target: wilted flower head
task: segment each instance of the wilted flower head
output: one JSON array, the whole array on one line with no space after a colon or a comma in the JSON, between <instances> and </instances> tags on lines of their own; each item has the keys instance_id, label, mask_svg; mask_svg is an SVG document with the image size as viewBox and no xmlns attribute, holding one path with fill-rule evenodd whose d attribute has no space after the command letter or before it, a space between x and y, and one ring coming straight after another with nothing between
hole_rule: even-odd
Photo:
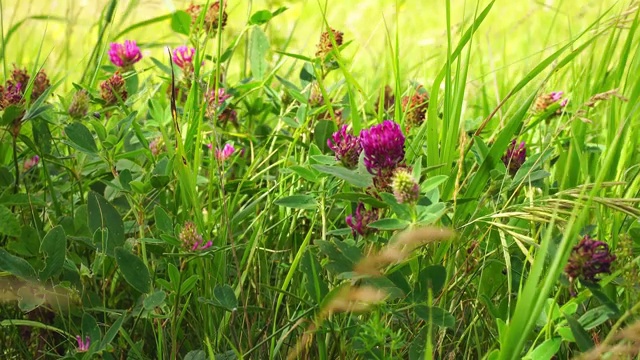
<instances>
[{"instance_id":1,"label":"wilted flower head","mask_svg":"<svg viewBox=\"0 0 640 360\"><path fill-rule=\"evenodd\" d=\"M583 280L594 283L598 282L597 275L602 273L611 274L611 264L616 260L616 256L610 253L608 245L604 242L593 239L586 234L581 240L578 245L574 246L571 253L567 264L564 270L571 282L577 279Z\"/></svg>"},{"instance_id":2,"label":"wilted flower head","mask_svg":"<svg viewBox=\"0 0 640 360\"><path fill-rule=\"evenodd\" d=\"M77 351L80 352L85 352L89 350L90 346L90 340L89 336L87 336L85 337L85 341L83 341L81 336L79 334L76 338L78 346Z\"/></svg>"},{"instance_id":3,"label":"wilted flower head","mask_svg":"<svg viewBox=\"0 0 640 360\"><path fill-rule=\"evenodd\" d=\"M546 111L552 104L560 102L560 109L557 110L558 113L561 112L562 108L566 106L568 99L561 100L565 92L559 91L555 91L550 93L539 96L536 100L534 105L535 111L541 113Z\"/></svg>"},{"instance_id":4,"label":"wilted flower head","mask_svg":"<svg viewBox=\"0 0 640 360\"><path fill-rule=\"evenodd\" d=\"M173 50L173 62L178 66L183 69L183 71L187 72L191 72L193 69L193 61L195 54L195 48L184 46L180 46Z\"/></svg>"},{"instance_id":5,"label":"wilted flower head","mask_svg":"<svg viewBox=\"0 0 640 360\"><path fill-rule=\"evenodd\" d=\"M385 120L382 124L376 125L364 130L360 134L360 143L365 154L364 163L368 171L372 174L379 174L385 171L394 170L404 159L405 152L404 148L405 142L405 138L398 124L390 120Z\"/></svg>"},{"instance_id":6,"label":"wilted flower head","mask_svg":"<svg viewBox=\"0 0 640 360\"><path fill-rule=\"evenodd\" d=\"M124 102L128 97L124 79L120 74L121 73L117 72L112 75L112 77L101 83L101 96L104 101L106 106L114 105L118 103L120 100Z\"/></svg>"},{"instance_id":7,"label":"wilted flower head","mask_svg":"<svg viewBox=\"0 0 640 360\"><path fill-rule=\"evenodd\" d=\"M317 45L316 57L320 57L324 58L333 48L333 45L329 31L326 31L321 34L320 42ZM335 43L339 48L343 43L343 35L344 35L341 31L330 29L332 35L335 41Z\"/></svg>"},{"instance_id":8,"label":"wilted flower head","mask_svg":"<svg viewBox=\"0 0 640 360\"><path fill-rule=\"evenodd\" d=\"M406 168L398 168L395 172L393 177L391 186L396 200L400 203L415 203L418 201L420 194L420 186L411 173Z\"/></svg>"},{"instance_id":9,"label":"wilted flower head","mask_svg":"<svg viewBox=\"0 0 640 360\"><path fill-rule=\"evenodd\" d=\"M40 70L35 76L33 85L32 89L31 98L35 100L41 96L50 86L50 82L44 70Z\"/></svg>"},{"instance_id":10,"label":"wilted flower head","mask_svg":"<svg viewBox=\"0 0 640 360\"><path fill-rule=\"evenodd\" d=\"M364 204L360 202L357 206L355 213L346 217L346 222L348 226L352 229L353 235L359 234L363 236L369 233L374 230L367 225L377 220L378 220L378 213L375 209L369 210L366 209Z\"/></svg>"},{"instance_id":11,"label":"wilted flower head","mask_svg":"<svg viewBox=\"0 0 640 360\"><path fill-rule=\"evenodd\" d=\"M211 35L215 35L219 26L222 31L226 25L228 16L226 10L226 4L222 3L222 19L220 22L220 12L221 2L217 1L211 4L204 15L203 24L204 30ZM202 5L190 4L186 11L191 16L193 25L199 25L199 19L202 9Z\"/></svg>"},{"instance_id":12,"label":"wilted flower head","mask_svg":"<svg viewBox=\"0 0 640 360\"><path fill-rule=\"evenodd\" d=\"M347 125L343 125L338 131L332 134L331 138L327 139L327 144L330 149L334 151L336 160L341 161L344 166L352 169L356 167L358 163L360 154L362 152L362 148L360 144L359 138L354 135Z\"/></svg>"},{"instance_id":13,"label":"wilted flower head","mask_svg":"<svg viewBox=\"0 0 640 360\"><path fill-rule=\"evenodd\" d=\"M192 251L199 250L204 250L212 246L212 241L204 242L202 236L198 232L195 224L190 221L186 221L183 228L180 233L179 237L182 242L184 249Z\"/></svg>"},{"instance_id":14,"label":"wilted flower head","mask_svg":"<svg viewBox=\"0 0 640 360\"><path fill-rule=\"evenodd\" d=\"M87 115L89 104L89 96L86 90L83 89L76 92L73 97L68 111L69 115L74 118L81 118Z\"/></svg>"},{"instance_id":15,"label":"wilted flower head","mask_svg":"<svg viewBox=\"0 0 640 360\"><path fill-rule=\"evenodd\" d=\"M112 63L117 66L124 68L129 69L137 62L142 58L141 52L135 41L129 40L125 40L123 44L117 43L111 43L108 52L109 57Z\"/></svg>"},{"instance_id":16,"label":"wilted flower head","mask_svg":"<svg viewBox=\"0 0 640 360\"><path fill-rule=\"evenodd\" d=\"M402 99L402 109L405 115L405 122L408 128L418 126L424 122L429 103L429 95L425 92L417 92L411 96L404 96Z\"/></svg>"},{"instance_id":17,"label":"wilted flower head","mask_svg":"<svg viewBox=\"0 0 640 360\"><path fill-rule=\"evenodd\" d=\"M235 149L233 145L228 143L221 149L216 149L215 152L215 156L220 162L224 162L225 161L232 156L235 151Z\"/></svg>"},{"instance_id":18,"label":"wilted flower head","mask_svg":"<svg viewBox=\"0 0 640 360\"><path fill-rule=\"evenodd\" d=\"M5 86L0 86L0 110L1 110L11 105L20 105L24 99L24 95L31 78L28 74L26 68L21 69L14 64L14 68L11 73L10 79L6 81ZM41 96L51 84L44 70L40 70L34 79L30 99L35 100Z\"/></svg>"},{"instance_id":19,"label":"wilted flower head","mask_svg":"<svg viewBox=\"0 0 640 360\"><path fill-rule=\"evenodd\" d=\"M36 155L30 158L25 161L23 167L25 172L36 166L39 162L40 159L38 155Z\"/></svg>"},{"instance_id":20,"label":"wilted flower head","mask_svg":"<svg viewBox=\"0 0 640 360\"><path fill-rule=\"evenodd\" d=\"M510 175L513 177L524 163L526 159L526 147L524 141L517 145L515 138L510 144L505 154L502 158L503 162L507 168Z\"/></svg>"}]
</instances>

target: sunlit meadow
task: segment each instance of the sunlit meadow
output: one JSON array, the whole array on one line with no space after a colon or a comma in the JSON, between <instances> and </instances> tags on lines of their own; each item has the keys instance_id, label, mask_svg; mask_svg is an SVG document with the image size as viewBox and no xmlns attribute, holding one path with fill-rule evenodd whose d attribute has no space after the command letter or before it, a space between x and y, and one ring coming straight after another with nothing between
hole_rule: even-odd
<instances>
[{"instance_id":1,"label":"sunlit meadow","mask_svg":"<svg viewBox=\"0 0 640 360\"><path fill-rule=\"evenodd\" d=\"M635 1L488 0L466 1L312 1L8 0L0 3L0 359L18 359L634 359L640 352L640 153L640 75L639 4Z\"/></svg>"}]
</instances>

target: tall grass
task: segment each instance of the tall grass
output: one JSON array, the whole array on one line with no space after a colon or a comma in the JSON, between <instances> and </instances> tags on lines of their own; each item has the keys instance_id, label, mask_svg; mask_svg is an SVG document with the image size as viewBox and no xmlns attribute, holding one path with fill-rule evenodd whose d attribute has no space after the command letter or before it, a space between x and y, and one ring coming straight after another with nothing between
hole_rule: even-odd
<instances>
[{"instance_id":1,"label":"tall grass","mask_svg":"<svg viewBox=\"0 0 640 360\"><path fill-rule=\"evenodd\" d=\"M640 81L639 74L638 5L632 2L561 2L448 1L428 6L415 0L386 3L324 1L286 4L279 1L230 2L210 13L185 13L189 3L108 1L84 5L71 0L60 8L29 2L1 3L3 84L12 78L13 63L32 75L21 104L3 107L0 135L0 315L0 352L7 357L27 358L290 359L300 358L431 359L551 359L610 353L616 343L635 357L636 339L630 335L638 308L637 289L640 185L638 148ZM326 141L345 123L357 135L388 118L398 123L406 139L401 169L405 166L420 188L418 201L405 203L369 171L363 155L352 169L337 161ZM617 257L611 270L590 281L570 278L566 265L576 263L575 246L586 235L604 242ZM110 43L137 39L143 59L127 69L109 61ZM101 84L119 70L128 94L107 105ZM376 211L366 236L357 233L344 219L361 211ZM514 140L526 142L526 161L513 172L506 153ZM74 119L69 115L72 99L81 88L90 96L89 112ZM195 49L192 71L180 66L174 48L186 44ZM44 69L53 84L42 96L31 99L40 69ZM415 122L416 109L406 104L427 93L428 107ZM543 106L540 102L553 91L563 91L562 99ZM190 244L189 222L204 242ZM227 143L236 151L224 160L219 154ZM220 18L229 17L205 31L213 16ZM86 350L74 337L91 339ZM24 164L36 154L41 160L34 166ZM319 52L321 35L330 51ZM208 9L215 1L203 1L200 9Z\"/></svg>"}]
</instances>

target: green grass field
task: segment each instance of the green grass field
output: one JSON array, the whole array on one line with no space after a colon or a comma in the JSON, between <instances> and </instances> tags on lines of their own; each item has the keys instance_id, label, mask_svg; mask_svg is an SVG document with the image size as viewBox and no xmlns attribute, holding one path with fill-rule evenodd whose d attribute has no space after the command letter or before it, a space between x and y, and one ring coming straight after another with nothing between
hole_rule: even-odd
<instances>
[{"instance_id":1,"label":"green grass field","mask_svg":"<svg viewBox=\"0 0 640 360\"><path fill-rule=\"evenodd\" d=\"M9 1L0 2L2 78L0 90L0 357L10 359L566 359L633 359L639 355L640 155L640 75L639 4L633 1L311 1L202 1Z\"/></svg>"}]
</instances>

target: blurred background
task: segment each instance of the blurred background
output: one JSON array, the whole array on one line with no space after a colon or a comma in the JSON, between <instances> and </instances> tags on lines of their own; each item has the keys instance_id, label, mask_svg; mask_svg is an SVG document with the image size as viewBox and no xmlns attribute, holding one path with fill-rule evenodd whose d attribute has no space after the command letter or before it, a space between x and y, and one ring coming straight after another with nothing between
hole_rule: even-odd
<instances>
[{"instance_id":1,"label":"blurred background","mask_svg":"<svg viewBox=\"0 0 640 360\"><path fill-rule=\"evenodd\" d=\"M242 33L251 14L259 10L275 10L283 6L289 9L268 23L265 28L271 43L271 49L313 56L316 44L323 29L323 11L330 26L344 32L345 41L353 40L343 54L363 88L368 89L393 81L391 67L391 47L398 34L401 81L414 80L427 85L446 60L447 35L446 1L427 1L417 0L395 1L381 0L321 1L244 0L227 2L229 16L226 29L222 33L223 49ZM564 44L609 8L614 7L605 19L629 5L625 1L497 0L471 46L469 79L471 92L475 82L509 83L512 76L517 80L523 70L534 66L545 56ZM3 44L5 69L13 62L31 67L37 58L54 80L65 77L64 89L69 89L72 81L78 81L98 37L99 24L105 8L110 1L70 0L45 1L39 0L2 0L2 27L7 43ZM141 27L117 37L120 32L128 27L187 7L191 1L159 0L117 1L114 23L106 31L105 45L110 41L136 40L146 56L141 65L145 67L153 67L149 54L168 63L164 47L185 44L187 38L172 31L168 20ZM451 4L451 27L455 30L452 42L454 47L462 30L472 24L474 15L483 9L490 1L467 1L453 0ZM295 59L285 58L280 76L293 74ZM231 82L240 81L233 75L239 73L241 61L232 61L228 71ZM243 56L246 31L234 56ZM279 55L273 51L271 66L275 66Z\"/></svg>"}]
</instances>

